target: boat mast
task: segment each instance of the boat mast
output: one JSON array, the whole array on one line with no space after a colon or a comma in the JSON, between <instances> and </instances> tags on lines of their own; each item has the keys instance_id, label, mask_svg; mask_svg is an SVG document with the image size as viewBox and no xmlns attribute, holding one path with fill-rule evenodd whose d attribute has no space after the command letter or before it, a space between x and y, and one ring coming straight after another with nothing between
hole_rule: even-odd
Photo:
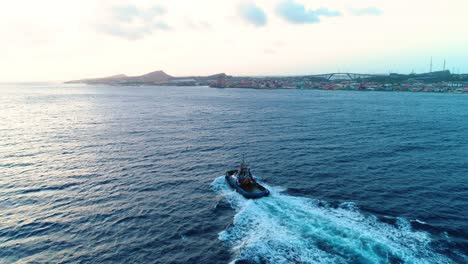
<instances>
[{"instance_id":1,"label":"boat mast","mask_svg":"<svg viewBox=\"0 0 468 264\"><path fill-rule=\"evenodd\" d=\"M241 169L246 169L248 167L245 161L245 156L243 153L242 157L241 166L240 165Z\"/></svg>"}]
</instances>

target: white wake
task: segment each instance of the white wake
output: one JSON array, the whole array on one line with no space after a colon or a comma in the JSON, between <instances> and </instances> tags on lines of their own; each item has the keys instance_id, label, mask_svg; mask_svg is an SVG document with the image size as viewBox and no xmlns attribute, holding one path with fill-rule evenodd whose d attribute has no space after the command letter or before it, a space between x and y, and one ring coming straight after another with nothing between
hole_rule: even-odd
<instances>
[{"instance_id":1,"label":"white wake","mask_svg":"<svg viewBox=\"0 0 468 264\"><path fill-rule=\"evenodd\" d=\"M227 199L236 212L232 226L219 234L219 239L229 244L238 260L244 259L258 263L453 263L448 258L431 250L429 245L431 239L428 233L412 230L409 222L402 218L398 220L396 225L392 225L378 221L375 216L367 216L363 214L351 203L345 203L337 208L319 205L319 201L308 198L291 196L284 194L277 188L266 186L271 192L271 196L255 200L248 200L230 189L223 176L215 179L212 184L212 189Z\"/></svg>"}]
</instances>

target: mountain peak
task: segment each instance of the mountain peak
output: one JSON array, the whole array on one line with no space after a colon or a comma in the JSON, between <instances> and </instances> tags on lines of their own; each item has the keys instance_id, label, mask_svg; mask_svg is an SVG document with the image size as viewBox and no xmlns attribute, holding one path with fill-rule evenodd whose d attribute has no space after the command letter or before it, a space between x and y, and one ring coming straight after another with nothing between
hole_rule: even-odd
<instances>
[{"instance_id":1,"label":"mountain peak","mask_svg":"<svg viewBox=\"0 0 468 264\"><path fill-rule=\"evenodd\" d=\"M141 79L145 81L160 82L164 82L169 80L173 78L173 77L167 74L163 71L161 70L157 70L137 77L135 78Z\"/></svg>"},{"instance_id":2,"label":"mountain peak","mask_svg":"<svg viewBox=\"0 0 468 264\"><path fill-rule=\"evenodd\" d=\"M141 77L146 76L163 76L172 78L173 77L167 74L162 70L156 70L158 71L154 71L143 75L141 75Z\"/></svg>"}]
</instances>

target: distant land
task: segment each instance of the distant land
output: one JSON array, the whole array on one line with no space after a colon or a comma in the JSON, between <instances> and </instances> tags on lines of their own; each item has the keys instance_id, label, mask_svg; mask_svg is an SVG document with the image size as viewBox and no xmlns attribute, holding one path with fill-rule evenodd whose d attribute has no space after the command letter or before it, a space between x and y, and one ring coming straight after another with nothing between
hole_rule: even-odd
<instances>
[{"instance_id":1,"label":"distant land","mask_svg":"<svg viewBox=\"0 0 468 264\"><path fill-rule=\"evenodd\" d=\"M107 77L76 80L65 82L70 83L96 84L136 86L140 85L157 86L207 86L219 88L242 88L275 89L306 89L339 90L390 91L433 92L464 93L468 93L468 74L452 74L450 71L446 70L417 74L413 73L407 74L392 73L388 74L336 73L294 76L232 76L222 73L206 76L196 76L174 77L160 70L138 76L129 76L122 74Z\"/></svg>"},{"instance_id":2,"label":"distant land","mask_svg":"<svg viewBox=\"0 0 468 264\"><path fill-rule=\"evenodd\" d=\"M162 70L158 70L143 75L137 76L128 76L124 74L115 75L107 77L76 80L65 82L68 83L101 84L118 85L148 85L171 86L182 86L205 85L209 85L217 82L221 78L225 78L230 77L223 73L216 74L208 76L198 76L176 77L169 75Z\"/></svg>"}]
</instances>

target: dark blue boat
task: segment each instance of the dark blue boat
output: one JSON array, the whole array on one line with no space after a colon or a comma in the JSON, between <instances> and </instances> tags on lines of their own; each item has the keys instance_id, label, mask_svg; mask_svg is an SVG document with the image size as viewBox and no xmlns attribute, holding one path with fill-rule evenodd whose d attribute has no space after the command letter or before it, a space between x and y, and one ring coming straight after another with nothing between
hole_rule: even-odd
<instances>
[{"instance_id":1,"label":"dark blue boat","mask_svg":"<svg viewBox=\"0 0 468 264\"><path fill-rule=\"evenodd\" d=\"M246 198L250 199L254 199L264 197L269 195L269 190L264 187L257 182L252 176L250 170L243 160L240 166L234 170L227 171L225 177L230 186L237 192L244 196Z\"/></svg>"}]
</instances>

